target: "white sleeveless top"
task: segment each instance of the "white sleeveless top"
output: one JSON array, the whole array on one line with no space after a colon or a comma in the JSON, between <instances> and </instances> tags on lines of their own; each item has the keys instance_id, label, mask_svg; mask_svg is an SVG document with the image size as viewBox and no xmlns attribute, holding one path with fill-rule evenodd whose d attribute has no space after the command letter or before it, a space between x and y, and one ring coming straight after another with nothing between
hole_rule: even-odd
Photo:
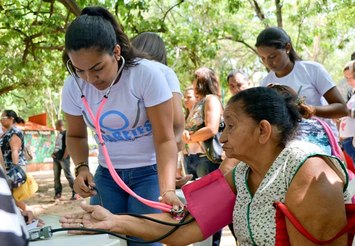
<instances>
[{"instance_id":1,"label":"white sleeveless top","mask_svg":"<svg viewBox=\"0 0 355 246\"><path fill-rule=\"evenodd\" d=\"M295 140L289 143L282 151L268 171L254 195L250 195L247 179L249 171L249 166L242 162L235 167L234 172L235 183L237 191L236 201L233 214L233 219L234 229L240 245L275 245L275 236L276 232L275 215L276 210L273 206L273 202L278 201L285 202L285 196L294 176L307 159L315 155L324 155L321 149L317 146L310 143ZM328 156L330 160L346 182L344 190L344 202L350 202L350 196L347 190L348 180L348 175L345 167L343 163L337 159Z\"/></svg>"}]
</instances>

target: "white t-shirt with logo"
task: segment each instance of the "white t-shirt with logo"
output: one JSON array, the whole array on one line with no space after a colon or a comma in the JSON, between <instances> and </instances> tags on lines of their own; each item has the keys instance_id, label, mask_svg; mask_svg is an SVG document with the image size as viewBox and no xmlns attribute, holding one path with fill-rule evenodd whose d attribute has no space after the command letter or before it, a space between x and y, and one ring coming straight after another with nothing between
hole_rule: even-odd
<instances>
[{"instance_id":1,"label":"white t-shirt with logo","mask_svg":"<svg viewBox=\"0 0 355 246\"><path fill-rule=\"evenodd\" d=\"M321 64L311 61L296 61L294 66L292 70L289 74L285 76L280 78L276 76L275 72L271 72L260 82L260 86L266 86L271 83L286 85L299 92L299 96L305 98L305 103L310 105L317 106L322 106L328 104L323 95L332 88L336 86L329 74ZM339 134L334 123L329 119L324 119L331 127L336 136Z\"/></svg>"},{"instance_id":2,"label":"white t-shirt with logo","mask_svg":"<svg viewBox=\"0 0 355 246\"><path fill-rule=\"evenodd\" d=\"M260 86L266 86L270 83L275 83L279 84L286 85L293 88L297 93L301 87L299 96L305 96L305 102L310 105L317 106L321 106L327 104L323 96L325 93L335 86L335 85L329 74L321 64L311 61L296 61L294 67L291 72L287 75L280 78L276 76L275 72L271 72L261 81Z\"/></svg>"},{"instance_id":3,"label":"white t-shirt with logo","mask_svg":"<svg viewBox=\"0 0 355 246\"><path fill-rule=\"evenodd\" d=\"M156 157L151 124L147 117L145 108L158 105L172 98L172 93L163 74L154 62L142 59L138 65L123 69L120 80L112 86L111 91L100 115L99 119L102 135L108 150L113 166L120 169L127 168L131 168L152 165L156 163ZM68 114L77 116L82 115L88 127L95 130L92 120L81 99L81 93L73 77L69 76L65 81L62 94L62 107L64 112ZM77 80L95 117L106 90L100 91L90 84L77 77ZM99 144L99 161L102 166L107 167L105 159Z\"/></svg>"}]
</instances>

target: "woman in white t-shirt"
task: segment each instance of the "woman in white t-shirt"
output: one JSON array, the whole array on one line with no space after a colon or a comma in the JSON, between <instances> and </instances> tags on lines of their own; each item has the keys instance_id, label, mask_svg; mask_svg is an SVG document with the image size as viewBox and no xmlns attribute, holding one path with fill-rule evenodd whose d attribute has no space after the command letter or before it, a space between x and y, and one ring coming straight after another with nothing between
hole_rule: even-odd
<instances>
[{"instance_id":1,"label":"woman in white t-shirt","mask_svg":"<svg viewBox=\"0 0 355 246\"><path fill-rule=\"evenodd\" d=\"M177 210L183 206L175 193L175 177L177 157L177 148L174 136L172 106L172 94L163 74L154 62L144 59L131 45L128 38L116 21L113 15L104 8L100 7L85 7L79 16L68 27L65 38L65 51L68 57L67 66L72 75L66 79L63 89L62 106L67 123L67 144L68 150L76 166L74 189L81 197L91 197L91 204L101 204L114 213L150 213L160 211L145 205L119 187L110 175L108 162L109 158L116 172L131 190L145 199L159 201L171 205ZM101 132L102 140L98 141L99 149L99 165L93 178L88 165L88 147L87 126L96 132ZM91 118L89 107L94 114ZM107 148L108 159L104 147ZM87 100L87 106L83 95Z\"/></svg>"},{"instance_id":2,"label":"woman in white t-shirt","mask_svg":"<svg viewBox=\"0 0 355 246\"><path fill-rule=\"evenodd\" d=\"M346 115L347 111L345 103L339 91L328 73L321 64L311 61L302 61L293 48L290 36L283 29L276 27L270 27L265 29L259 34L255 45L259 56L264 64L270 71L268 75L261 81L260 86L266 86L270 83L286 85L298 92L300 97L304 97L305 102L310 108L310 114L308 118L315 116L331 119L334 118L339 118ZM336 131L335 127L332 128Z\"/></svg>"},{"instance_id":3,"label":"woman in white t-shirt","mask_svg":"<svg viewBox=\"0 0 355 246\"><path fill-rule=\"evenodd\" d=\"M168 67L167 60L167 53L164 41L158 34L151 32L143 32L136 36L132 40L132 45L137 49L147 55L149 59L154 61L164 75L173 95L173 124L175 137L178 149L178 151L181 151L183 146L182 138L182 134L184 130L184 117L182 103L182 94L180 88L180 83L177 76L174 71L174 70ZM191 177L184 175L179 160L177 164L176 183L176 187L178 188L187 183L191 178Z\"/></svg>"},{"instance_id":4,"label":"woman in white t-shirt","mask_svg":"<svg viewBox=\"0 0 355 246\"><path fill-rule=\"evenodd\" d=\"M355 164L355 144L354 140L355 132L355 96L354 92L355 86L355 60L354 60L347 63L344 68L343 73L346 80L351 89L350 93L351 97L349 99L347 103L348 112L348 116L341 118L339 129L340 133L340 137L342 138L342 146L344 150L349 156L352 160L353 164Z\"/></svg>"}]
</instances>

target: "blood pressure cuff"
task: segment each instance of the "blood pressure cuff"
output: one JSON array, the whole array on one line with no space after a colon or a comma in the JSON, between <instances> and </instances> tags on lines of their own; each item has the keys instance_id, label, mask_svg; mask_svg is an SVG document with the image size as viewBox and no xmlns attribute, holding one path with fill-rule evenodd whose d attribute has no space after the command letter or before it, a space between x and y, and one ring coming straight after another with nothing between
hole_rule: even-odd
<instances>
[{"instance_id":1,"label":"blood pressure cuff","mask_svg":"<svg viewBox=\"0 0 355 246\"><path fill-rule=\"evenodd\" d=\"M186 207L190 213L195 219L201 230L205 239L232 222L233 212L236 196L221 171L219 169L205 176L198 180L183 186L182 189L187 203Z\"/></svg>"}]
</instances>

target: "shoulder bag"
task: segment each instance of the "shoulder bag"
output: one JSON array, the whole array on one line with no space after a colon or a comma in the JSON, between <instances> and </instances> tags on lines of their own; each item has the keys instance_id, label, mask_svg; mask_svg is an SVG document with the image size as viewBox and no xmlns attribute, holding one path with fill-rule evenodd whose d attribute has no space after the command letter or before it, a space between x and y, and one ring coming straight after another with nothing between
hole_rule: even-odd
<instances>
[{"instance_id":1,"label":"shoulder bag","mask_svg":"<svg viewBox=\"0 0 355 246\"><path fill-rule=\"evenodd\" d=\"M21 201L29 199L33 194L37 192L38 188L38 185L36 181L32 175L28 174L26 174L27 176L25 183L18 187L13 189L13 196L16 201Z\"/></svg>"},{"instance_id":2,"label":"shoulder bag","mask_svg":"<svg viewBox=\"0 0 355 246\"><path fill-rule=\"evenodd\" d=\"M212 137L202 142L203 149L205 150L206 157L212 162L217 163L221 163L222 161L222 156L223 150L222 145L219 140L221 135L224 128L224 121L221 121L220 124L218 133Z\"/></svg>"},{"instance_id":3,"label":"shoulder bag","mask_svg":"<svg viewBox=\"0 0 355 246\"><path fill-rule=\"evenodd\" d=\"M9 168L6 171L7 177L11 188L16 188L20 186L26 182L27 177L26 173L19 165L11 164Z\"/></svg>"},{"instance_id":4,"label":"shoulder bag","mask_svg":"<svg viewBox=\"0 0 355 246\"><path fill-rule=\"evenodd\" d=\"M219 164L222 162L222 156L223 150L222 145L219 140L225 126L224 122L223 117L221 117L217 134L210 138L202 142L201 147L202 145L202 148L205 152L207 158L212 162ZM203 118L204 116L204 109L205 104L204 103L202 108L203 112Z\"/></svg>"}]
</instances>

